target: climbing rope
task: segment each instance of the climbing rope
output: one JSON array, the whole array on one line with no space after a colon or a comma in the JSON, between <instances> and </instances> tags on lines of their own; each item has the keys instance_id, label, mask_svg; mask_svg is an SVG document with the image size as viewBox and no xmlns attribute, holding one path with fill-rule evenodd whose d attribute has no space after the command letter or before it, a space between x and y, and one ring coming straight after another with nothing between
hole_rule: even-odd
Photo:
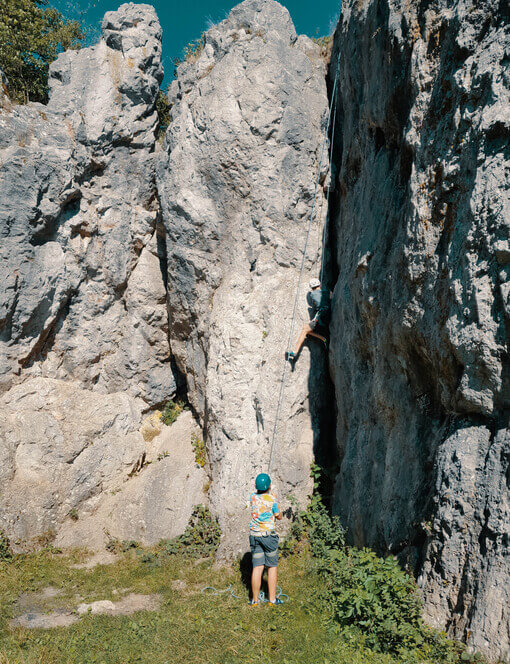
<instances>
[{"instance_id":1,"label":"climbing rope","mask_svg":"<svg viewBox=\"0 0 510 664\"><path fill-rule=\"evenodd\" d=\"M236 599L242 599L241 597L235 594L231 583L227 588L220 590L210 586L207 586L201 589L201 594L207 594L213 596L217 596L221 595L230 596ZM289 596L283 592L280 586L277 587L276 599L280 599L282 602L286 602L290 600ZM260 591L258 599L259 603L265 603L270 602L263 591Z\"/></svg>"},{"instance_id":2,"label":"climbing rope","mask_svg":"<svg viewBox=\"0 0 510 664\"><path fill-rule=\"evenodd\" d=\"M236 599L242 599L235 594L231 583L229 586L222 590L217 590L215 587L207 586L201 589L201 594L208 594L214 596L225 594L229 594L231 596ZM211 591L213 592L206 592Z\"/></svg>"},{"instance_id":3,"label":"climbing rope","mask_svg":"<svg viewBox=\"0 0 510 664\"><path fill-rule=\"evenodd\" d=\"M309 218L306 237L296 291L287 346L287 352L291 352L291 347L294 331L298 303L299 299L301 283L305 265L307 251L315 208L323 161L326 143L328 139L333 107L334 107L334 117L336 120L336 95L339 71L339 66L340 52L338 58L334 84L329 108L327 126L322 146L314 192L312 207ZM268 474L271 473L274 455L275 443L277 439L279 423L285 390L286 385L288 361L285 354L279 395L277 406L272 438L268 468ZM330 174L333 139L331 143L330 160ZM329 203L329 191L330 187L328 187L328 201ZM321 270L321 281L322 279L322 268ZM334 127L333 134L332 138L334 138Z\"/></svg>"}]
</instances>

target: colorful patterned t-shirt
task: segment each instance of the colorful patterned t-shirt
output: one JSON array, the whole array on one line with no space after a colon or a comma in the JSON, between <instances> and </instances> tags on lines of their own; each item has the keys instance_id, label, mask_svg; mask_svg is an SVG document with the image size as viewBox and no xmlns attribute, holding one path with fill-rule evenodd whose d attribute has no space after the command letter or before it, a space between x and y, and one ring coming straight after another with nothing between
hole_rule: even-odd
<instances>
[{"instance_id":1,"label":"colorful patterned t-shirt","mask_svg":"<svg viewBox=\"0 0 510 664\"><path fill-rule=\"evenodd\" d=\"M279 514L279 509L275 496L269 493L252 493L250 497L251 523L250 521L250 533L255 535L273 531L275 528L275 515Z\"/></svg>"}]
</instances>

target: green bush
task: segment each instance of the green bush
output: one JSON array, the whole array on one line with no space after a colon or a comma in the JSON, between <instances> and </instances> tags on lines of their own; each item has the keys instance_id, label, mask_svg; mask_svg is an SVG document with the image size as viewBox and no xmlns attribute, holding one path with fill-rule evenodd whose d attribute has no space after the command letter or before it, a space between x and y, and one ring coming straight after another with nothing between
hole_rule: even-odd
<instances>
[{"instance_id":1,"label":"green bush","mask_svg":"<svg viewBox=\"0 0 510 664\"><path fill-rule=\"evenodd\" d=\"M11 548L10 541L7 535L4 531L0 529L0 562L7 562L12 560L13 556Z\"/></svg>"},{"instance_id":2,"label":"green bush","mask_svg":"<svg viewBox=\"0 0 510 664\"><path fill-rule=\"evenodd\" d=\"M68 20L55 8L48 6L47 0L0 0L0 66L8 78L8 92L11 99L19 103L26 103L30 101L46 102L48 97L48 67L60 51L79 47L84 35L78 22Z\"/></svg>"},{"instance_id":3,"label":"green bush","mask_svg":"<svg viewBox=\"0 0 510 664\"><path fill-rule=\"evenodd\" d=\"M166 404L162 412L161 420L165 425L169 426L175 422L180 414L184 409L184 403L180 400L175 401L170 399Z\"/></svg>"},{"instance_id":4,"label":"green bush","mask_svg":"<svg viewBox=\"0 0 510 664\"><path fill-rule=\"evenodd\" d=\"M219 545L221 536L221 529L216 519L211 514L208 508L202 505L197 505L194 508L185 532L181 535L169 540L162 540L159 545L160 553L164 555L180 554L190 558L204 558L214 555Z\"/></svg>"},{"instance_id":5,"label":"green bush","mask_svg":"<svg viewBox=\"0 0 510 664\"><path fill-rule=\"evenodd\" d=\"M204 467L206 460L206 455L205 444L203 440L194 432L191 436L191 442L193 449L195 457L195 461L198 467Z\"/></svg>"},{"instance_id":6,"label":"green bush","mask_svg":"<svg viewBox=\"0 0 510 664\"><path fill-rule=\"evenodd\" d=\"M367 645L378 652L389 652L398 654L401 649L413 649L423 645L423 624L421 618L422 605L413 579L401 570L395 558L389 557L385 559L380 558L371 550L350 548L330 551L318 562L317 569L324 582L320 598L328 605L332 617L343 631L353 628L365 634Z\"/></svg>"},{"instance_id":7,"label":"green bush","mask_svg":"<svg viewBox=\"0 0 510 664\"><path fill-rule=\"evenodd\" d=\"M156 109L158 114L159 124L157 135L158 139L162 137L165 133L169 125L170 121L170 109L171 107L166 94L160 89L158 95L156 102Z\"/></svg>"},{"instance_id":8,"label":"green bush","mask_svg":"<svg viewBox=\"0 0 510 664\"><path fill-rule=\"evenodd\" d=\"M394 557L381 558L368 548L359 549L345 546L345 535L338 518L330 516L317 490L321 482L321 469L314 465L312 471L315 491L307 511L299 515L296 522L303 525L303 532L309 543L314 559L314 569L320 581L317 597L318 604L324 609L332 628L346 639L359 643L361 639L365 645L378 652L389 653L408 663L421 663L425 660L445 663L480 662L479 655L470 655L461 644L450 641L445 634L427 626L422 620L422 603L414 580L411 575L402 570Z\"/></svg>"}]
</instances>

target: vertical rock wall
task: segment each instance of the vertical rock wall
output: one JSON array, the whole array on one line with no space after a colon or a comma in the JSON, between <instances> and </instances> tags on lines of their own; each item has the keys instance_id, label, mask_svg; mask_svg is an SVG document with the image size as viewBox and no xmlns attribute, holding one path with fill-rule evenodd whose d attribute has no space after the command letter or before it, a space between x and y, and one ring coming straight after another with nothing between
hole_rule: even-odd
<instances>
[{"instance_id":1,"label":"vertical rock wall","mask_svg":"<svg viewBox=\"0 0 510 664\"><path fill-rule=\"evenodd\" d=\"M163 73L161 67L161 30L153 8L145 5L125 5L117 12L107 13L103 22L103 39L94 47L62 54L50 68L50 104L7 107L0 117L1 144L0 229L2 236L0 263L0 360L3 390L28 375L77 380L86 387L105 393L127 388L132 396L141 397L150 404L160 402L176 389L169 364L165 298L156 231L158 212L154 173L155 133L158 121L155 103Z\"/></svg>"},{"instance_id":2,"label":"vertical rock wall","mask_svg":"<svg viewBox=\"0 0 510 664\"><path fill-rule=\"evenodd\" d=\"M224 528L224 551L245 551L249 515L245 507L256 474L267 470L291 316L323 139L327 112L325 69L318 47L308 38L296 36L288 11L272 0L247 0L234 8L227 19L206 33L203 47L179 67L170 92L171 120L158 170L158 186L167 236L168 288L171 348L182 373L186 375L189 399L204 424L212 479L211 500ZM314 445L321 435L317 412L322 400L323 348L311 347L311 353L306 347L287 384L279 434L275 448L273 477L283 500L291 492L303 504L310 489L309 469ZM316 276L320 220L315 218L299 303L295 336L308 316L305 297L309 277ZM320 186L317 210L324 204Z\"/></svg>"},{"instance_id":3,"label":"vertical rock wall","mask_svg":"<svg viewBox=\"0 0 510 664\"><path fill-rule=\"evenodd\" d=\"M204 472L194 467L190 425L183 434L148 445L139 432L143 409L163 402L175 393L168 339L164 258L154 166L158 119L155 104L163 74L161 66L161 29L153 7L129 3L104 16L101 40L96 46L61 54L50 69L50 104L11 105L1 85L0 112L0 525L16 543L33 542L44 533L58 536L63 544L100 546L106 527L116 536L151 541L183 532L194 502L203 502ZM181 483L187 484L187 499L178 505L168 505L167 494L181 490ZM163 452L168 452L155 469L143 466Z\"/></svg>"},{"instance_id":4,"label":"vertical rock wall","mask_svg":"<svg viewBox=\"0 0 510 664\"><path fill-rule=\"evenodd\" d=\"M509 40L508 9L504 2L398 2L391 0L350 0L343 5L332 61L333 78L340 52L338 108L335 149L335 171L330 248L334 259L330 277L335 283L330 364L335 386L338 413L337 438L342 465L336 483L335 506L355 543L393 552L418 573L430 622L494 657L509 658L508 472L510 445L508 418L510 402L508 344L510 306L509 187Z\"/></svg>"}]
</instances>

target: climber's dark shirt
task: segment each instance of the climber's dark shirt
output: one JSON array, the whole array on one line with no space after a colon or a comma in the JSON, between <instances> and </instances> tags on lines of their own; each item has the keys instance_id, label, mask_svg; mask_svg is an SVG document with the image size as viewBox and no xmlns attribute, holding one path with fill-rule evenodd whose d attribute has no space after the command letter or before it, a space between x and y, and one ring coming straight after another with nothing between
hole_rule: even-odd
<instances>
[{"instance_id":1,"label":"climber's dark shirt","mask_svg":"<svg viewBox=\"0 0 510 664\"><path fill-rule=\"evenodd\" d=\"M318 317L321 325L327 325L329 321L329 314L331 303L329 291L316 289L308 292L307 298L309 305L311 308L313 317Z\"/></svg>"}]
</instances>

